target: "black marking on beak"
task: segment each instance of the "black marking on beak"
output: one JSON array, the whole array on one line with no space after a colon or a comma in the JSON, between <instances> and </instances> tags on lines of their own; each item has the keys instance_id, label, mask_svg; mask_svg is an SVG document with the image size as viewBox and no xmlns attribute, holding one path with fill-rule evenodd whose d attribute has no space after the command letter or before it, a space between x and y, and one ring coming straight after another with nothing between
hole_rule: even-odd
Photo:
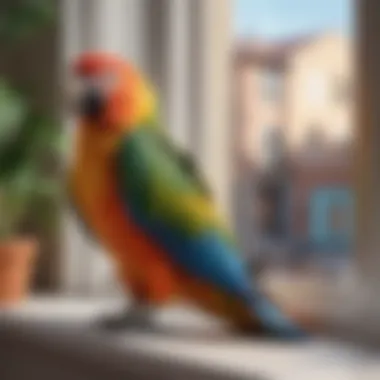
<instances>
[{"instance_id":1,"label":"black marking on beak","mask_svg":"<svg viewBox=\"0 0 380 380\"><path fill-rule=\"evenodd\" d=\"M83 97L80 101L80 112L82 116L86 118L91 120L95 120L99 119L102 115L105 107L105 100L101 92L97 89L90 89L85 93Z\"/></svg>"}]
</instances>

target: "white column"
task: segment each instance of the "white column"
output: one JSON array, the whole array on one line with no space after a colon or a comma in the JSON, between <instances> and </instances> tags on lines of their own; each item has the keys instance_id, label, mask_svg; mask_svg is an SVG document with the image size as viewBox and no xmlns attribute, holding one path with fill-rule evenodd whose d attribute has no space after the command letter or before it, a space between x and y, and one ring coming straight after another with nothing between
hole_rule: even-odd
<instances>
[{"instance_id":1,"label":"white column","mask_svg":"<svg viewBox=\"0 0 380 380\"><path fill-rule=\"evenodd\" d=\"M230 172L232 145L230 133L232 120L231 116L230 81L231 68L230 61L231 57L230 50L232 39L231 27L232 15L231 0L191 0L192 14L192 25L193 45L191 54L193 71L191 78L193 86L192 96L195 106L193 111L195 115L191 124L193 140L193 150L198 158L215 192L217 199L225 211L229 214L230 204Z\"/></svg>"},{"instance_id":2,"label":"white column","mask_svg":"<svg viewBox=\"0 0 380 380\"><path fill-rule=\"evenodd\" d=\"M191 63L190 54L190 4L190 0L170 0L167 4L168 20L166 27L166 40L168 45L166 50L167 72L167 81L168 93L166 114L171 134L175 141L184 148L190 148L190 137L189 130L191 127L191 119L190 88L191 76L190 67Z\"/></svg>"},{"instance_id":3,"label":"white column","mask_svg":"<svg viewBox=\"0 0 380 380\"><path fill-rule=\"evenodd\" d=\"M167 78L169 74L167 67L168 54L166 53L168 49L167 37L167 33L169 14L167 7L169 0L144 0L145 12L145 16L144 29L146 34L144 56L146 60L144 67L147 76L153 83L159 96L160 104L163 109L161 112L165 123L167 122L168 94L168 84Z\"/></svg>"}]
</instances>

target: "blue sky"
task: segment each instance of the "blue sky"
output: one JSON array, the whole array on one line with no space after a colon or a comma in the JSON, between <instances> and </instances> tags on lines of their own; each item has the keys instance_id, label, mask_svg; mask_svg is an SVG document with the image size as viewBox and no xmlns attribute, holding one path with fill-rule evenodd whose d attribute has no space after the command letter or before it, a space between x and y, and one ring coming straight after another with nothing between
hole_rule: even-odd
<instances>
[{"instance_id":1,"label":"blue sky","mask_svg":"<svg viewBox=\"0 0 380 380\"><path fill-rule=\"evenodd\" d=\"M347 33L352 29L352 0L236 0L234 19L235 32L238 36L257 35L268 38L290 37L296 35L325 30L340 30Z\"/></svg>"}]
</instances>

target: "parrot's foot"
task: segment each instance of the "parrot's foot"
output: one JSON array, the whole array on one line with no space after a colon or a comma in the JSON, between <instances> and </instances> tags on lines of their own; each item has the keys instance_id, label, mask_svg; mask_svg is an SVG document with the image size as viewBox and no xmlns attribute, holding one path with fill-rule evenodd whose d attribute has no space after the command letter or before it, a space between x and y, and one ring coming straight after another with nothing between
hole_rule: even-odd
<instances>
[{"instance_id":1,"label":"parrot's foot","mask_svg":"<svg viewBox=\"0 0 380 380\"><path fill-rule=\"evenodd\" d=\"M126 330L130 329L137 330L148 330L152 329L153 325L152 316L152 312L151 307L147 306L137 305L139 306L134 306L127 310L123 313L117 315L109 316L105 318L101 321L101 327L105 329L105 330L114 331Z\"/></svg>"}]
</instances>

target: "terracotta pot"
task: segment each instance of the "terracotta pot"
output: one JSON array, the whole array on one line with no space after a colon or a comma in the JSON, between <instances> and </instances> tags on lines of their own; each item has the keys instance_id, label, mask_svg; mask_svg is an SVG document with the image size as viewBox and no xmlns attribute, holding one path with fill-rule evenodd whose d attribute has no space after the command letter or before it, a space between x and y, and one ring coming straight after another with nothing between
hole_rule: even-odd
<instances>
[{"instance_id":1,"label":"terracotta pot","mask_svg":"<svg viewBox=\"0 0 380 380\"><path fill-rule=\"evenodd\" d=\"M38 249L38 245L34 238L17 238L6 241L0 243L0 307L17 304L18 303L25 299L29 292L30 284Z\"/></svg>"}]
</instances>

